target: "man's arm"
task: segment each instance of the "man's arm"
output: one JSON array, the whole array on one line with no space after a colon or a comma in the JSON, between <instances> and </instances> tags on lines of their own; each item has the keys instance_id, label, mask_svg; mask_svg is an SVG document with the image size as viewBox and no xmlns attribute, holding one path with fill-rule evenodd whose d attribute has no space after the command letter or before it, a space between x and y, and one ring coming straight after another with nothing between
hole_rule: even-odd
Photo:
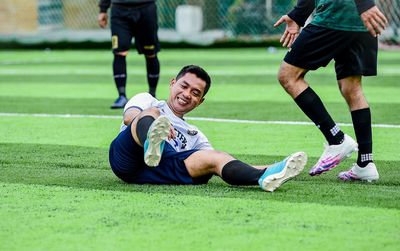
<instances>
[{"instance_id":1,"label":"man's arm","mask_svg":"<svg viewBox=\"0 0 400 251\"><path fill-rule=\"evenodd\" d=\"M300 26L302 27L315 8L315 0L298 0L297 4L296 5L292 11L287 14L288 16Z\"/></svg>"},{"instance_id":2,"label":"man's arm","mask_svg":"<svg viewBox=\"0 0 400 251\"><path fill-rule=\"evenodd\" d=\"M111 2L111 0L100 0L99 4L100 12L98 15L98 23L101 28L105 28L106 27L108 22L108 18L107 11L110 6Z\"/></svg>"},{"instance_id":3,"label":"man's arm","mask_svg":"<svg viewBox=\"0 0 400 251\"><path fill-rule=\"evenodd\" d=\"M300 26L304 26L305 22L315 8L315 0L298 0L297 4L296 5L292 11L288 13L288 16L293 20ZM359 14L362 16L363 13L368 11L372 8L376 7L374 0L354 0L356 6ZM382 21L386 21L385 18L381 12L382 16L380 15L378 17L382 19Z\"/></svg>"},{"instance_id":4,"label":"man's arm","mask_svg":"<svg viewBox=\"0 0 400 251\"><path fill-rule=\"evenodd\" d=\"M388 23L387 19L386 18L382 12L378 9L374 2L374 0L354 0L355 3L357 7L358 13L359 13L364 24L368 30L372 35L376 37L382 33Z\"/></svg>"},{"instance_id":5,"label":"man's arm","mask_svg":"<svg viewBox=\"0 0 400 251\"><path fill-rule=\"evenodd\" d=\"M123 122L125 125L129 125L136 116L143 111L150 108L154 106L154 105L157 101L154 97L147 93L141 93L137 94L128 101L124 108L123 118Z\"/></svg>"},{"instance_id":6,"label":"man's arm","mask_svg":"<svg viewBox=\"0 0 400 251\"><path fill-rule=\"evenodd\" d=\"M375 6L374 0L354 0L355 3L359 14L361 15L362 13Z\"/></svg>"},{"instance_id":7,"label":"man's arm","mask_svg":"<svg viewBox=\"0 0 400 251\"><path fill-rule=\"evenodd\" d=\"M131 107L124 112L123 117L123 123L127 126L131 123L136 116L142 112L142 110L136 107Z\"/></svg>"},{"instance_id":8,"label":"man's arm","mask_svg":"<svg viewBox=\"0 0 400 251\"><path fill-rule=\"evenodd\" d=\"M276 27L283 23L286 23L286 28L283 34L280 39L283 47L289 47L289 49L297 37L300 31L300 27L304 25L307 19L313 11L315 7L315 0L298 0L297 4L291 12L286 15L282 16L273 26Z\"/></svg>"},{"instance_id":9,"label":"man's arm","mask_svg":"<svg viewBox=\"0 0 400 251\"><path fill-rule=\"evenodd\" d=\"M100 13L106 13L111 4L111 0L100 0L98 5L100 9Z\"/></svg>"}]
</instances>

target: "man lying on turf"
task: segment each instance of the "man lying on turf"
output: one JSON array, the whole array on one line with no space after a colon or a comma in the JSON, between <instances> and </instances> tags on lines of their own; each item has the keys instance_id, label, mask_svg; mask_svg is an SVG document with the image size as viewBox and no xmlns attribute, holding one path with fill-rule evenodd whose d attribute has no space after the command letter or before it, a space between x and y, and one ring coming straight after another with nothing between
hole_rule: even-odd
<instances>
[{"instance_id":1,"label":"man lying on turf","mask_svg":"<svg viewBox=\"0 0 400 251\"><path fill-rule=\"evenodd\" d=\"M124 109L124 116L121 131L110 145L109 158L111 167L116 176L127 183L144 184L205 184L214 175L218 175L227 183L233 185L259 185L264 190L272 192L283 183L299 174L303 169L308 158L304 152L294 153L282 161L268 167L254 167L240 161L226 153L214 150L203 133L185 121L183 116L201 104L211 84L211 80L207 72L198 66L189 65L184 67L170 83L170 94L167 101L159 101L147 93L138 94L129 100Z\"/></svg>"}]
</instances>

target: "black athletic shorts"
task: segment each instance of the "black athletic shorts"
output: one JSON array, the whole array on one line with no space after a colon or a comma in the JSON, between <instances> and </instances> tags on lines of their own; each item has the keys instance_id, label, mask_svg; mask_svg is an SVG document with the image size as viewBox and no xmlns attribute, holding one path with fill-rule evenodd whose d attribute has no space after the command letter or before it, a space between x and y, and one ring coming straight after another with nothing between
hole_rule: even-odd
<instances>
[{"instance_id":1,"label":"black athletic shorts","mask_svg":"<svg viewBox=\"0 0 400 251\"><path fill-rule=\"evenodd\" d=\"M207 175L199 177L193 178L189 175L184 162L185 159L198 150L191 150L180 152L176 152L174 148L167 143L165 144L160 163L157 167L148 167L144 162L144 149L136 143L133 138L131 132L131 126L129 125L124 131L120 132L118 136L114 139L110 146L109 153L109 160L112 170L116 176L127 183L144 184L206 184L213 175Z\"/></svg>"},{"instance_id":2,"label":"black athletic shorts","mask_svg":"<svg viewBox=\"0 0 400 251\"><path fill-rule=\"evenodd\" d=\"M133 36L135 39L135 45L139 54L152 55L157 53L160 49L157 33L158 29L157 16L157 10L155 2L137 6L113 4L111 10L111 22L112 44L113 53L130 50L130 48Z\"/></svg>"},{"instance_id":3,"label":"black athletic shorts","mask_svg":"<svg viewBox=\"0 0 400 251\"><path fill-rule=\"evenodd\" d=\"M322 66L325 67L333 58L335 61L335 67L337 80L352 76L356 76L360 75L367 76L373 76L377 74L377 38L373 37L369 32L356 32L335 30L309 24L301 32L286 55L284 61L289 64L305 69L311 70L315 70Z\"/></svg>"}]
</instances>

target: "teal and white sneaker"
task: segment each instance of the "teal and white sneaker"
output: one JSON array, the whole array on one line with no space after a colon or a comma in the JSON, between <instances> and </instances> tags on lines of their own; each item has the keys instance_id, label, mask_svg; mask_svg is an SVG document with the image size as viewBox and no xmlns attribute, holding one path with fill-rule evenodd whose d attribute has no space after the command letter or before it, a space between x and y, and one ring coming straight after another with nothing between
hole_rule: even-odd
<instances>
[{"instance_id":1,"label":"teal and white sneaker","mask_svg":"<svg viewBox=\"0 0 400 251\"><path fill-rule=\"evenodd\" d=\"M298 175L304 168L307 162L307 157L306 153L302 152L298 152L289 156L282 161L274 164L268 167L264 173L260 178L258 182L261 188L266 191L273 192L277 188L281 186L282 184Z\"/></svg>"},{"instance_id":2,"label":"teal and white sneaker","mask_svg":"<svg viewBox=\"0 0 400 251\"><path fill-rule=\"evenodd\" d=\"M155 119L148 131L146 139L144 143L144 161L148 166L152 167L156 167L160 162L165 143L168 137L170 129L170 122L167 117L162 115Z\"/></svg>"}]
</instances>

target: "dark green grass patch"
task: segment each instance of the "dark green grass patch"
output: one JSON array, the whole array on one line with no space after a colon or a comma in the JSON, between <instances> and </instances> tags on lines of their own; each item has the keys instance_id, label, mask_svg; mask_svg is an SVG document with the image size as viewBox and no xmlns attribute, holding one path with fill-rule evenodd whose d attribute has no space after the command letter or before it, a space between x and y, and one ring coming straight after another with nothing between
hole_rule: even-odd
<instances>
[{"instance_id":1,"label":"dark green grass patch","mask_svg":"<svg viewBox=\"0 0 400 251\"><path fill-rule=\"evenodd\" d=\"M143 185L131 185L123 183L113 175L108 163L108 149L85 147L53 145L21 144L0 144L1 164L1 173L0 182L30 184L53 185L87 189L99 189L117 191L130 191L134 192L178 194L192 196L203 196L237 198L245 197L249 199L272 200L301 203L302 202L333 205L392 208L400 209L400 195L397 191L400 181L400 175L397 171L398 161L381 161L377 163L380 167L382 179L378 182L371 184L360 182L356 184L344 183L335 179L336 170L319 177L310 177L306 170L293 181L286 184L270 196L262 192L257 186L245 187L233 187L224 183L220 178L216 177L207 185L195 187L191 186L165 186ZM235 154L236 157L249 163L271 163L275 160L284 158L285 156L251 155ZM351 161L345 161L342 165L346 166L350 165ZM309 163L314 163L317 158L311 158Z\"/></svg>"}]
</instances>

